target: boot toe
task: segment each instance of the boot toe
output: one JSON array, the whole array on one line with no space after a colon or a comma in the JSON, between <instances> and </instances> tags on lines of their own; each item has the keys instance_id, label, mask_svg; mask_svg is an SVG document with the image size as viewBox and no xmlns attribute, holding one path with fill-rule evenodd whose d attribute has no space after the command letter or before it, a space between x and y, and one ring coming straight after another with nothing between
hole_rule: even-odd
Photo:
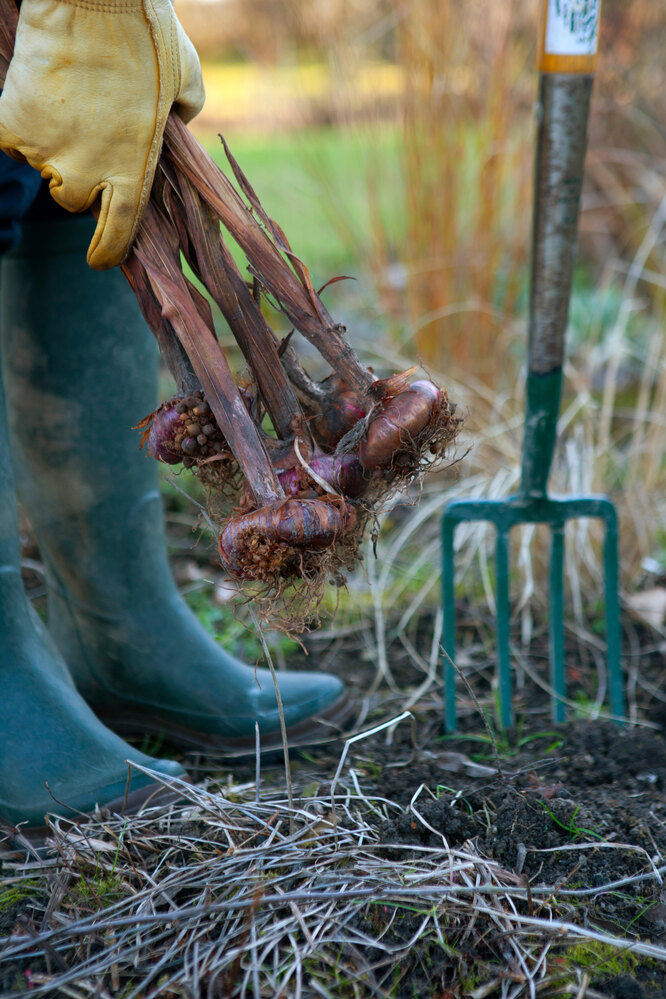
<instances>
[{"instance_id":1,"label":"boot toe","mask_svg":"<svg viewBox=\"0 0 666 999\"><path fill-rule=\"evenodd\" d=\"M290 673L277 674L286 722L288 726L297 724L307 719L325 715L337 706L339 701L347 696L343 683L336 677L329 674L319 674L312 672L290 672ZM272 715L278 713L271 680L270 687L271 701L273 705Z\"/></svg>"}]
</instances>

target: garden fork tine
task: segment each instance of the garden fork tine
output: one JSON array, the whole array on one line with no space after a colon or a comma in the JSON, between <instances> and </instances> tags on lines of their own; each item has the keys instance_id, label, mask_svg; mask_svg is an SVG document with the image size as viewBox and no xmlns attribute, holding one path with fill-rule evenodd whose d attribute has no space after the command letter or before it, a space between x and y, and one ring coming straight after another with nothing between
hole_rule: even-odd
<instances>
[{"instance_id":1,"label":"garden fork tine","mask_svg":"<svg viewBox=\"0 0 666 999\"><path fill-rule=\"evenodd\" d=\"M496 528L496 607L500 720L505 728L513 725L509 637L510 613L509 533L518 524L542 523L551 525L550 581L550 677L553 721L565 720L564 617L564 527L567 520L583 517L601 518L604 524L605 619L610 702L614 716L624 716L624 699L621 674L618 587L618 528L615 507L606 496L549 497L547 483L556 440L567 318L576 244L588 116L595 64L601 0L586 4L582 14L560 0L544 0L540 35L538 125L536 154L526 403L520 489L505 500L472 499L449 502L442 519L442 557L444 629L444 719L447 732L457 729L455 649L454 536L457 524L485 520Z\"/></svg>"}]
</instances>

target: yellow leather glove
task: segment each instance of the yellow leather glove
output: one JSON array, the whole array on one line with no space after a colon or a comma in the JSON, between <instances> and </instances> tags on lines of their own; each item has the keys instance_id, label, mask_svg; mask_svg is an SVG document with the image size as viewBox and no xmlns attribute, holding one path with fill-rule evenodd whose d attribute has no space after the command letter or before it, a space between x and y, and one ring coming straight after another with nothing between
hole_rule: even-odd
<instances>
[{"instance_id":1,"label":"yellow leather glove","mask_svg":"<svg viewBox=\"0 0 666 999\"><path fill-rule=\"evenodd\" d=\"M72 212L85 211L100 195L100 212L87 260L93 268L106 269L122 262L137 231L148 198L160 152L164 126L173 103L185 122L194 117L203 107L204 93L198 56L174 14L170 0L22 0L15 47L0 102L0 148L16 159L26 161L48 179L51 194L60 205Z\"/></svg>"}]
</instances>

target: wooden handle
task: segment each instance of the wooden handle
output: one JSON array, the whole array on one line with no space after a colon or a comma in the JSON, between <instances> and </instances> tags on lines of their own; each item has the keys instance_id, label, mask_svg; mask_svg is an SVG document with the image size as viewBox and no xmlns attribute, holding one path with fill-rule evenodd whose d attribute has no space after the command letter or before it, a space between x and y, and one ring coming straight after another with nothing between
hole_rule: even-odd
<instances>
[{"instance_id":1,"label":"wooden handle","mask_svg":"<svg viewBox=\"0 0 666 999\"><path fill-rule=\"evenodd\" d=\"M592 74L596 71L599 30L602 0L542 0L537 53L537 68L540 73L559 74Z\"/></svg>"}]
</instances>

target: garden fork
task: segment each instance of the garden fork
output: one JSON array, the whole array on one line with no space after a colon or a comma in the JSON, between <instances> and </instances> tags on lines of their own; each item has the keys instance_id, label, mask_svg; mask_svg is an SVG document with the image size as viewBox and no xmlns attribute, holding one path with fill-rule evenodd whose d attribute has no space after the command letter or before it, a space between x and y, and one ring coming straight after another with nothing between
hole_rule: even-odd
<instances>
[{"instance_id":1,"label":"garden fork","mask_svg":"<svg viewBox=\"0 0 666 999\"><path fill-rule=\"evenodd\" d=\"M565 717L564 619L564 525L569 519L599 517L605 524L603 555L605 586L605 619L608 677L611 711L620 720L625 713L621 671L618 587L618 531L616 510L609 497L592 495L558 498L548 495L547 485L556 438L568 311L575 252L590 99L595 69L601 0L578 4L565 0L544 0L540 30L538 124L535 172L526 400L520 487L516 493L504 500L474 499L451 501L442 516L442 558L444 630L444 719L447 732L457 729L456 702L454 568L454 534L458 523L484 520L495 526L497 652L500 723L510 729L513 723L510 641L509 533L515 525L543 523L551 526L550 579L550 680L553 720L560 723Z\"/></svg>"}]
</instances>

